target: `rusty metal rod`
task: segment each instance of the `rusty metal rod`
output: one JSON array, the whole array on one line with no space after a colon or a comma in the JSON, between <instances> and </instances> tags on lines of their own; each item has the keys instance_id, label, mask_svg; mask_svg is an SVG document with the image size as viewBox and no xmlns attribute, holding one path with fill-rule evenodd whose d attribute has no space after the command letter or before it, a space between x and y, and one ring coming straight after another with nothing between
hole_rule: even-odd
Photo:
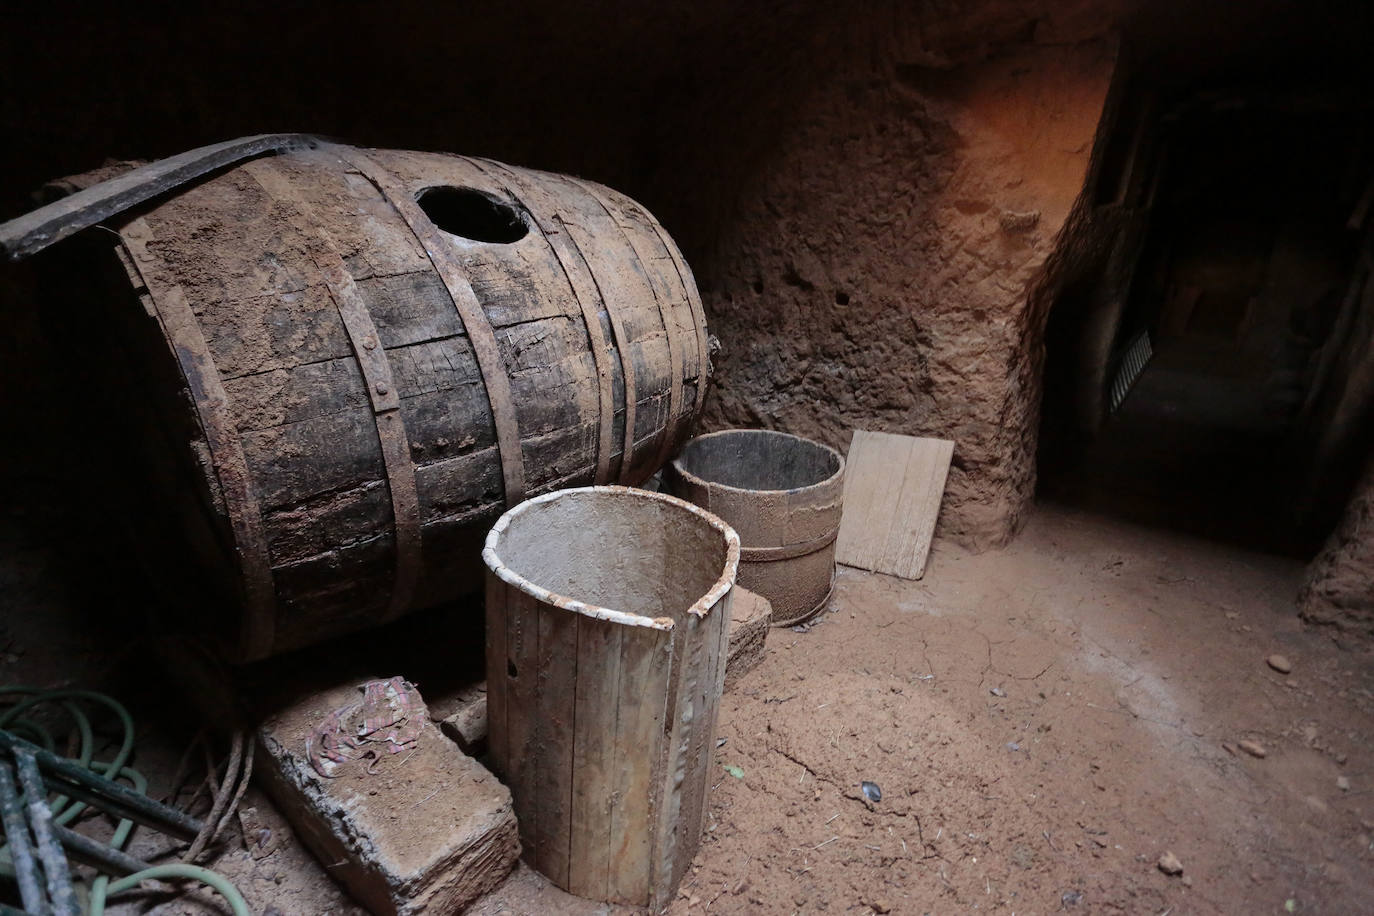
<instances>
[{"instance_id":1,"label":"rusty metal rod","mask_svg":"<svg viewBox=\"0 0 1374 916\"><path fill-rule=\"evenodd\" d=\"M120 876L144 870L153 867L150 863L138 859L120 850L97 841L60 825L54 825L54 834L73 860L92 866L105 873Z\"/></svg>"},{"instance_id":2,"label":"rusty metal rod","mask_svg":"<svg viewBox=\"0 0 1374 916\"><path fill-rule=\"evenodd\" d=\"M79 231L213 171L254 157L313 147L319 142L318 138L301 134L266 134L246 137L198 148L140 166L0 225L0 250L11 260L18 260L33 254Z\"/></svg>"},{"instance_id":3,"label":"rusty metal rod","mask_svg":"<svg viewBox=\"0 0 1374 916\"><path fill-rule=\"evenodd\" d=\"M48 774L48 783L53 790L99 807L119 817L187 839L194 838L204 826L201 821L176 809L162 804L140 793L26 741L0 728L0 747L15 754L26 753L32 756L41 770Z\"/></svg>"}]
</instances>

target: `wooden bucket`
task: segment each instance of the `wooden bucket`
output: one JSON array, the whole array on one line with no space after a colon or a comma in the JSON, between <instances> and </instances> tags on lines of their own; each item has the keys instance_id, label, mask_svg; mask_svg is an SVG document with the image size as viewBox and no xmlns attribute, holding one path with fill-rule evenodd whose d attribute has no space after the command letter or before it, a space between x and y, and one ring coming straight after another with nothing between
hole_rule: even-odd
<instances>
[{"instance_id":1,"label":"wooden bucket","mask_svg":"<svg viewBox=\"0 0 1374 916\"><path fill-rule=\"evenodd\" d=\"M122 268L110 285L134 292L142 305L121 311L130 375L117 379L152 416L136 443L163 472L143 511L165 504L197 569L193 593L176 596L218 632L239 660L256 659L380 623L481 586L481 535L506 506L557 487L645 481L679 445L699 412L709 369L705 319L690 271L663 228L634 201L594 183L468 157L324 145L236 165L113 220ZM166 555L153 558L154 569L181 565Z\"/></svg>"},{"instance_id":2,"label":"wooden bucket","mask_svg":"<svg viewBox=\"0 0 1374 916\"><path fill-rule=\"evenodd\" d=\"M835 585L835 542L842 512L844 460L834 449L800 437L768 430L727 430L697 437L689 442L664 473L668 491L721 517L739 533L742 546L738 584L768 599L773 607L772 621L775 626L797 625L823 610Z\"/></svg>"},{"instance_id":3,"label":"wooden bucket","mask_svg":"<svg viewBox=\"0 0 1374 916\"><path fill-rule=\"evenodd\" d=\"M592 487L547 494L519 505L500 518L486 540L488 721L491 764L512 791L526 861L560 887L590 899L656 908L668 904L697 850L705 816L716 719L724 675L732 589L739 557L739 538L724 522L692 505L666 495L617 487Z\"/></svg>"}]
</instances>

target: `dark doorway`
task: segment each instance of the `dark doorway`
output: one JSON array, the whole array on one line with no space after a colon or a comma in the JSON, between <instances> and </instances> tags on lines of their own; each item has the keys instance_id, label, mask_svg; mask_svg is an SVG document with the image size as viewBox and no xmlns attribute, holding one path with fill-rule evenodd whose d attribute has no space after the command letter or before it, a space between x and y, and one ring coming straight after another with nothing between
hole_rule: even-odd
<instances>
[{"instance_id":1,"label":"dark doorway","mask_svg":"<svg viewBox=\"0 0 1374 916\"><path fill-rule=\"evenodd\" d=\"M1268 551L1310 556L1329 532L1352 484L1366 434L1334 418L1356 407L1334 367L1369 344L1359 339L1372 185L1367 103L1327 87L1300 90L1251 87L1189 92L1166 106L1131 100L1104 155L1098 206L1121 210L1125 250L1118 250L1112 276L1069 291L1051 319L1041 462L1041 495Z\"/></svg>"}]
</instances>

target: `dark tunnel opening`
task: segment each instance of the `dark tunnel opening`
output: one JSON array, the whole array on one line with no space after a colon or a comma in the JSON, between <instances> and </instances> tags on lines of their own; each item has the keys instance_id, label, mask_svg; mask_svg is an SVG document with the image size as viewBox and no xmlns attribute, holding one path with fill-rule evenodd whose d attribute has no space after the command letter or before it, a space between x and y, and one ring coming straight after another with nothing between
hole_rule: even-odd
<instances>
[{"instance_id":1,"label":"dark tunnel opening","mask_svg":"<svg viewBox=\"0 0 1374 916\"><path fill-rule=\"evenodd\" d=\"M1101 159L1095 203L1121 214L1122 241L1099 276L1065 290L1050 317L1040 460L1041 496L1271 552L1310 557L1334 526L1359 472L1374 389L1363 375L1337 370L1363 364L1369 353L1370 201L1374 179L1369 163L1368 106L1363 100L1318 84L1195 87L1168 97L1138 84L1128 91Z\"/></svg>"}]
</instances>

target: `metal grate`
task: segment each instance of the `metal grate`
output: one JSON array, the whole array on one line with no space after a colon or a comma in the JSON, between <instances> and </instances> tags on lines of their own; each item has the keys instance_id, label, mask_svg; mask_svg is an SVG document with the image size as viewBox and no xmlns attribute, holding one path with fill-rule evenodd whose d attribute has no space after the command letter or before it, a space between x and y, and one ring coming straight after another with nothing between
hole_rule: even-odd
<instances>
[{"instance_id":1,"label":"metal grate","mask_svg":"<svg viewBox=\"0 0 1374 916\"><path fill-rule=\"evenodd\" d=\"M1142 331L1129 346L1119 361L1117 371L1111 386L1110 412L1115 413L1124 401L1142 372L1153 356L1152 344L1147 330Z\"/></svg>"}]
</instances>

